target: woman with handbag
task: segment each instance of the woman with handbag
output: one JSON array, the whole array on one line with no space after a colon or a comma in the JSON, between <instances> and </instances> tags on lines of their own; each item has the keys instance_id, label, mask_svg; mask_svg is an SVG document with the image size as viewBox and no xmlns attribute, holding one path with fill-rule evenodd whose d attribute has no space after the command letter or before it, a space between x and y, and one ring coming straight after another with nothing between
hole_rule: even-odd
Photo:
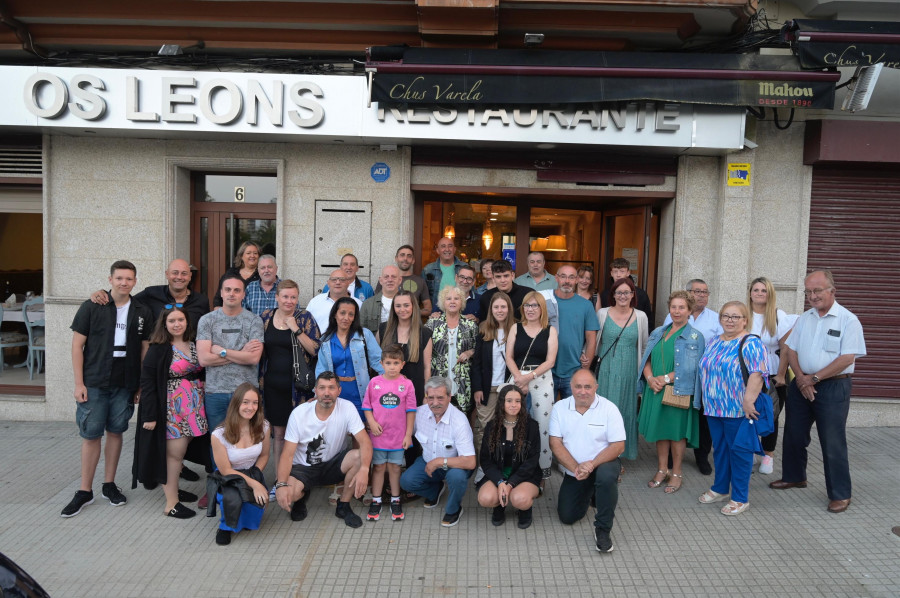
<instances>
[{"instance_id":1,"label":"woman with handbag","mask_svg":"<svg viewBox=\"0 0 900 598\"><path fill-rule=\"evenodd\" d=\"M473 416L473 436L475 447L479 448L488 423L494 418L499 388L504 385L509 375L509 371L506 365L506 345L510 330L514 323L513 316L514 310L510 296L499 290L490 299L487 316L479 326L479 333L472 365L472 384L475 409ZM480 474L476 472L476 482L480 481Z\"/></svg>"},{"instance_id":2,"label":"woman with handbag","mask_svg":"<svg viewBox=\"0 0 900 598\"><path fill-rule=\"evenodd\" d=\"M597 393L611 401L618 409L623 418L626 432L625 451L620 458L635 460L638 454L637 392L636 387L640 362L648 336L648 322L646 314L636 308L636 294L634 284L630 276L614 282L611 288L610 307L602 308L597 311L600 328L597 349L598 365L595 371L598 383Z\"/></svg>"},{"instance_id":3,"label":"woman with handbag","mask_svg":"<svg viewBox=\"0 0 900 598\"><path fill-rule=\"evenodd\" d=\"M772 474L774 464L773 455L777 445L778 429L778 419L787 397L786 375L788 367L787 353L785 349L787 340L798 316L790 315L776 307L776 293L771 281L764 277L758 277L751 282L748 291L748 304L752 312L752 320L750 324L750 333L759 336L766 349L768 364L768 387L776 391L772 393L775 430L761 439L765 454L759 466L759 474Z\"/></svg>"},{"instance_id":4,"label":"woman with handbag","mask_svg":"<svg viewBox=\"0 0 900 598\"><path fill-rule=\"evenodd\" d=\"M448 377L451 382L451 402L468 416L472 412L471 382L471 360L474 354L478 328L474 321L461 316L466 303L466 295L459 287L449 286L439 292L438 305L442 312L439 317L430 319L425 325L431 329L433 346L431 370L432 376Z\"/></svg>"},{"instance_id":5,"label":"woman with handbag","mask_svg":"<svg viewBox=\"0 0 900 598\"><path fill-rule=\"evenodd\" d=\"M511 373L510 381L528 396L527 403L530 414L538 422L541 434L541 443L540 466L542 470L542 482L550 477L552 455L550 451L548 430L551 412L554 400L554 390L551 370L555 363L558 350L558 341L557 330L549 325L549 318L545 300L541 292L531 291L523 298L520 321L510 329L506 351L506 364Z\"/></svg>"},{"instance_id":6,"label":"woman with handbag","mask_svg":"<svg viewBox=\"0 0 900 598\"><path fill-rule=\"evenodd\" d=\"M215 485L215 494L210 487L208 493L216 498L215 504L221 511L221 517L215 541L219 546L231 543L232 534L247 529L255 530L259 528L268 497L262 472L269 459L270 428L269 422L265 420L258 390L251 383L241 383L233 394L227 410L224 422L212 432L211 446L217 468L207 486ZM215 506L211 504L207 516L213 516ZM240 508L236 506L233 496L239 496ZM239 493L233 493L234 486L240 487Z\"/></svg>"},{"instance_id":7,"label":"woman with handbag","mask_svg":"<svg viewBox=\"0 0 900 598\"><path fill-rule=\"evenodd\" d=\"M712 438L715 469L715 479L711 488L699 497L699 502L706 504L727 500L731 495L731 501L720 510L723 515L732 516L742 513L749 507L748 494L753 462L753 453L735 446L736 435L743 419L757 419L758 414L755 403L763 387L763 378L768 372L766 350L760 338L748 333L750 312L746 305L738 301L725 303L719 312L723 333L710 342L700 362L700 370L703 392L703 406ZM744 366L748 374L746 383L743 376Z\"/></svg>"},{"instance_id":8,"label":"woman with handbag","mask_svg":"<svg viewBox=\"0 0 900 598\"><path fill-rule=\"evenodd\" d=\"M280 461L288 418L294 407L310 399L313 395L312 388L297 388L295 381L295 362L299 372L309 373L312 380L313 363L319 348L319 330L315 320L310 313L298 307L299 286L292 279L281 280L276 290L276 308L267 310L261 314L264 330L264 345L259 364L260 384L263 394L264 414L274 430L274 454L276 463ZM274 489L269 496L274 496Z\"/></svg>"},{"instance_id":9,"label":"woman with handbag","mask_svg":"<svg viewBox=\"0 0 900 598\"><path fill-rule=\"evenodd\" d=\"M352 402L358 411L361 419L366 421L361 409L363 396L370 380L370 372L385 373L381 361L381 348L371 331L362 327L359 312L359 306L355 298L347 296L337 300L331 309L328 326L321 338L318 361L315 372L316 376L325 371L331 371L337 376L341 387L340 397Z\"/></svg>"},{"instance_id":10,"label":"woman with handbag","mask_svg":"<svg viewBox=\"0 0 900 598\"><path fill-rule=\"evenodd\" d=\"M656 328L650 335L639 367L638 393L643 392L638 420L639 432L649 442L656 443L658 470L648 484L649 488L657 488L668 481L664 491L670 495L680 490L683 482L682 463L686 447L696 448L699 440L699 411L692 407L691 397L698 401L701 391L699 369L699 362L704 350L705 342L704 336L687 322L694 305L693 294L680 290L672 293L668 299L668 309L673 323ZM667 466L670 449L673 462L671 473Z\"/></svg>"}]
</instances>

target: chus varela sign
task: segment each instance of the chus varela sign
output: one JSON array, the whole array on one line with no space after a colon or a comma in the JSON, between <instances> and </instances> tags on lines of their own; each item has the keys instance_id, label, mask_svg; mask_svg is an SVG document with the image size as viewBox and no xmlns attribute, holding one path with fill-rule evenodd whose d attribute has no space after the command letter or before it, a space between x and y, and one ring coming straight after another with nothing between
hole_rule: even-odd
<instances>
[{"instance_id":1,"label":"chus varela sign","mask_svg":"<svg viewBox=\"0 0 900 598\"><path fill-rule=\"evenodd\" d=\"M271 133L327 136L358 135L365 88L359 78L276 74L19 67L2 67L4 84L0 94L4 114L0 115L0 124L11 126L71 127L82 129L135 129L167 131L224 131L242 133Z\"/></svg>"}]
</instances>

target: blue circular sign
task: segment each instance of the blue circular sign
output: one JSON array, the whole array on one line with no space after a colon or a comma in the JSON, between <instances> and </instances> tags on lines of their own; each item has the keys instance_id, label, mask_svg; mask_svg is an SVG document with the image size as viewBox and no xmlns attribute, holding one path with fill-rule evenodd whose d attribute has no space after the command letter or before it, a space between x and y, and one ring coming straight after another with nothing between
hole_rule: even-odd
<instances>
[{"instance_id":1,"label":"blue circular sign","mask_svg":"<svg viewBox=\"0 0 900 598\"><path fill-rule=\"evenodd\" d=\"M378 162L371 167L371 176L374 181L379 183L387 181L390 177L391 172L389 167L386 163Z\"/></svg>"}]
</instances>

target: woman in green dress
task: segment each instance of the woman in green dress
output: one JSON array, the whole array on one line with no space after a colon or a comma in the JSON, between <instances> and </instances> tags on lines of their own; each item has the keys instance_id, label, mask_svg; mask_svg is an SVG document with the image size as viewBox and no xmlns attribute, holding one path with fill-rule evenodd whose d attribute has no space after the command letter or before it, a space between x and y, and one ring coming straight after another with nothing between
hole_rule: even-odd
<instances>
[{"instance_id":1,"label":"woman in green dress","mask_svg":"<svg viewBox=\"0 0 900 598\"><path fill-rule=\"evenodd\" d=\"M701 391L699 362L705 347L705 340L702 334L688 323L694 304L693 296L685 291L675 291L669 297L668 306L672 324L655 329L650 336L642 358L638 383L638 392L644 391L639 416L639 429L646 441L656 443L658 470L648 484L649 488L657 488L664 483L669 482L665 487L666 494L673 494L681 488L683 480L682 463L686 447L696 448L699 440L699 411L693 408L693 400L689 400L687 409L662 404L666 387L672 385L674 395L698 395ZM671 449L673 463L671 472L667 469L668 456Z\"/></svg>"},{"instance_id":2,"label":"woman in green dress","mask_svg":"<svg viewBox=\"0 0 900 598\"><path fill-rule=\"evenodd\" d=\"M600 358L597 375L598 387L597 392L617 406L623 418L626 432L626 443L623 458L635 460L638 453L637 382L641 357L648 338L648 319L643 311L636 309L636 295L633 282L629 276L615 282L611 288L610 307L602 308L597 311L600 328L596 355Z\"/></svg>"}]
</instances>

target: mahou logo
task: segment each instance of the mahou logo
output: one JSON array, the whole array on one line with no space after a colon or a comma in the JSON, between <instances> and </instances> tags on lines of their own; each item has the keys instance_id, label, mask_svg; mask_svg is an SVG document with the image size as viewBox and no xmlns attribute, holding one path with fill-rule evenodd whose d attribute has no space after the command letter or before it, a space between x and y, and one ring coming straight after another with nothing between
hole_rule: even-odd
<instances>
[{"instance_id":1,"label":"mahou logo","mask_svg":"<svg viewBox=\"0 0 900 598\"><path fill-rule=\"evenodd\" d=\"M766 97L807 97L812 98L814 95L812 88L793 85L786 83L779 85L769 82L759 82L759 95Z\"/></svg>"}]
</instances>

